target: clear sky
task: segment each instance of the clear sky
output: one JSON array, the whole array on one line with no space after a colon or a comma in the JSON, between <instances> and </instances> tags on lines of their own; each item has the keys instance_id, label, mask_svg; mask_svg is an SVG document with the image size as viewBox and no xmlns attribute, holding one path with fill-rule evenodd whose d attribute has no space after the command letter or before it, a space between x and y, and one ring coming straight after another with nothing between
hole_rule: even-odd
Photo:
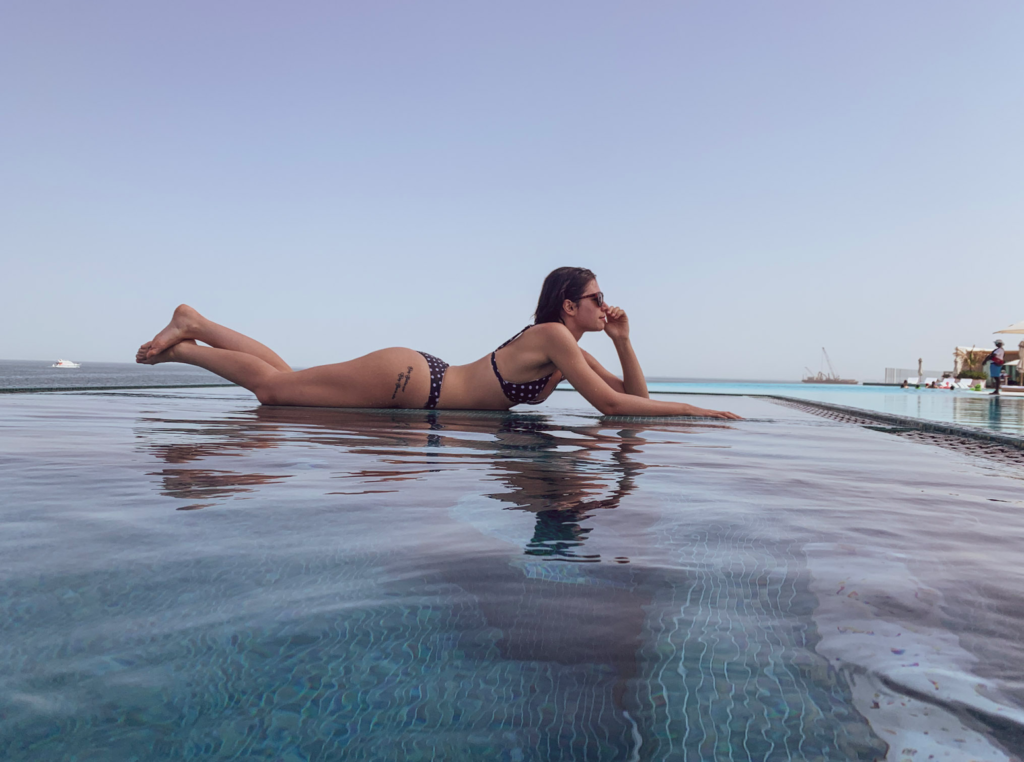
<instances>
[{"instance_id":1,"label":"clear sky","mask_svg":"<svg viewBox=\"0 0 1024 762\"><path fill-rule=\"evenodd\" d=\"M128 362L182 301L269 344L296 366L338 361L384 346L409 345L458 364L479 358L528 323L545 273L566 263L592 268L609 300L630 314L635 346L647 375L796 379L827 348L842 375L878 379L886 366L948 368L954 344L991 345L992 332L1024 317L1024 3L1011 1L801 2L394 2L49 2L9 0L0 9L0 358ZM618 370L607 338L588 335L582 344Z\"/></svg>"}]
</instances>

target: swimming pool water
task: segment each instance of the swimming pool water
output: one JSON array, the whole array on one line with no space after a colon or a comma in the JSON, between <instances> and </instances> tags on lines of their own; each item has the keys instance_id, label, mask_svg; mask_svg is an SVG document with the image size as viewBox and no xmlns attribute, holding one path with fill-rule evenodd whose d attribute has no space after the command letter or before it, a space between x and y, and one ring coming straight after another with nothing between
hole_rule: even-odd
<instances>
[{"instance_id":1,"label":"swimming pool water","mask_svg":"<svg viewBox=\"0 0 1024 762\"><path fill-rule=\"evenodd\" d=\"M1024 397L990 396L988 392L915 388L902 389L898 387L853 385L830 385L791 383L735 383L725 382L703 383L697 382L679 383L651 382L649 390L670 393L728 395L775 395L860 408L866 410L976 427L1013 435L1024 435Z\"/></svg>"},{"instance_id":2,"label":"swimming pool water","mask_svg":"<svg viewBox=\"0 0 1024 762\"><path fill-rule=\"evenodd\" d=\"M0 759L202 759L818 760L918 759L1009 759L1024 746L1024 648L1021 471L862 427L828 421L760 399L693 398L695 404L733 409L749 419L738 423L622 423L595 416L574 393L559 394L544 411L510 415L261 408L243 391L207 390L0 396Z\"/></svg>"}]
</instances>

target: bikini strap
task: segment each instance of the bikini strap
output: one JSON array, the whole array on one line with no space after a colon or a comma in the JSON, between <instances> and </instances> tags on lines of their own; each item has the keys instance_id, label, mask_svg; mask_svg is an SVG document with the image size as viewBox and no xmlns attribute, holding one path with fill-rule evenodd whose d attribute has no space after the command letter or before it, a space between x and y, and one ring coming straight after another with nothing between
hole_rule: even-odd
<instances>
[{"instance_id":1,"label":"bikini strap","mask_svg":"<svg viewBox=\"0 0 1024 762\"><path fill-rule=\"evenodd\" d=\"M553 375L553 372L543 377L533 381L520 383L508 382L503 378L497 366L496 359L496 352L505 347L528 330L533 325L528 325L523 329L491 353L490 359L493 371L498 380L505 397L514 404L525 402L529 404L538 404L536 398ZM532 395L530 399L523 398L528 394Z\"/></svg>"},{"instance_id":2,"label":"bikini strap","mask_svg":"<svg viewBox=\"0 0 1024 762\"><path fill-rule=\"evenodd\" d=\"M501 375L497 367L496 360L496 352L505 347L520 336L532 326L528 325L492 352L490 356L492 368L500 383L504 392L504 387L508 384Z\"/></svg>"},{"instance_id":3,"label":"bikini strap","mask_svg":"<svg viewBox=\"0 0 1024 762\"><path fill-rule=\"evenodd\" d=\"M529 325L525 327L511 338L498 347L495 352L503 348L522 335L525 331L529 329L533 325Z\"/></svg>"}]
</instances>

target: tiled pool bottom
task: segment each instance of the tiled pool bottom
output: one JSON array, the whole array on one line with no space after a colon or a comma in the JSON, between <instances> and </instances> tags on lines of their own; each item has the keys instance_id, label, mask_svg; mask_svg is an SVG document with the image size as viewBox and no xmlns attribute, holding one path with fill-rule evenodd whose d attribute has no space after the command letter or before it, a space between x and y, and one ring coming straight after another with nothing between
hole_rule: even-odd
<instances>
[{"instance_id":1,"label":"tiled pool bottom","mask_svg":"<svg viewBox=\"0 0 1024 762\"><path fill-rule=\"evenodd\" d=\"M754 419L729 425L601 422L570 394L557 396L558 409L516 416L427 415L261 408L235 390L158 393L11 395L0 399L0 753L4 760L251 759L759 760L1010 759L1024 747L1023 472L1009 467L752 399L688 399Z\"/></svg>"}]
</instances>

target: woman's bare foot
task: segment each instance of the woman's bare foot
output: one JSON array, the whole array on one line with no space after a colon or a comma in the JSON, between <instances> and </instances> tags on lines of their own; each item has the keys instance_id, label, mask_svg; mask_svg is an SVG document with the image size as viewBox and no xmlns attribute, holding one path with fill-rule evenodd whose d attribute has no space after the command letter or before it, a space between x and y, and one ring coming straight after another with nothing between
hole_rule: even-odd
<instances>
[{"instance_id":1,"label":"woman's bare foot","mask_svg":"<svg viewBox=\"0 0 1024 762\"><path fill-rule=\"evenodd\" d=\"M153 358L183 340L193 338L192 333L203 318L198 312L189 306L182 304L176 308L168 325L155 336L153 340L141 346L136 362L142 362L146 359ZM146 357L138 359L144 349Z\"/></svg>"},{"instance_id":2,"label":"woman's bare foot","mask_svg":"<svg viewBox=\"0 0 1024 762\"><path fill-rule=\"evenodd\" d=\"M181 352L180 348L182 344L196 345L195 339L185 339L172 345L163 351L156 354L152 354L152 342L148 342L140 347L136 357L136 362L142 364L155 365L167 362L173 362L180 361L178 356Z\"/></svg>"}]
</instances>

